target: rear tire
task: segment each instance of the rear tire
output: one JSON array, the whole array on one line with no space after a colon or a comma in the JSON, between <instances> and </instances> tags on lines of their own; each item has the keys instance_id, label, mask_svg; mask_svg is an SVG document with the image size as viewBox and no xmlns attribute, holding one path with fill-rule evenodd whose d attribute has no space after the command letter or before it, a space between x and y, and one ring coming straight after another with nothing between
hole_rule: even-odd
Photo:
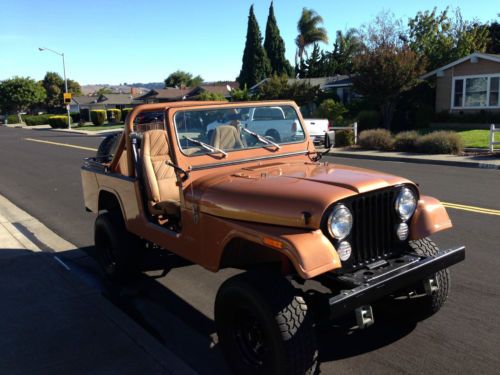
<instances>
[{"instance_id":1,"label":"rear tire","mask_svg":"<svg viewBox=\"0 0 500 375\"><path fill-rule=\"evenodd\" d=\"M228 279L219 289L215 302L215 322L221 348L230 367L237 374L313 374L317 366L318 356L312 314L303 298L287 280L280 276L265 272L247 272Z\"/></svg>"},{"instance_id":2,"label":"rear tire","mask_svg":"<svg viewBox=\"0 0 500 375\"><path fill-rule=\"evenodd\" d=\"M416 285L405 290L405 294L412 293L417 296L413 298L406 297L393 299L391 306L392 312L401 313L408 317L412 318L417 321L423 320L433 315L439 311L446 301L449 294L451 282L451 278L449 269L445 269L439 271L432 276L438 283L439 288L430 295L426 294L423 285L423 280ZM438 246L429 238L422 239L409 242L410 247L416 254L424 256L433 256L437 254L439 250Z\"/></svg>"},{"instance_id":3,"label":"rear tire","mask_svg":"<svg viewBox=\"0 0 500 375\"><path fill-rule=\"evenodd\" d=\"M119 283L127 281L139 274L142 258L140 239L127 231L120 212L105 212L98 215L95 222L95 229L94 233L95 239L95 245L97 252L97 258L105 275L110 281Z\"/></svg>"}]
</instances>

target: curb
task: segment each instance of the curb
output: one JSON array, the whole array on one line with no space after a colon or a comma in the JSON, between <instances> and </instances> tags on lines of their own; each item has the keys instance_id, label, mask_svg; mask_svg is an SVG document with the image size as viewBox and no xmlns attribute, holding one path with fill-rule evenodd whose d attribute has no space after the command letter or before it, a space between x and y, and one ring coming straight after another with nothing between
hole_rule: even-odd
<instances>
[{"instance_id":1,"label":"curb","mask_svg":"<svg viewBox=\"0 0 500 375\"><path fill-rule=\"evenodd\" d=\"M0 194L0 234L6 235L15 243L16 241L26 249L41 255L49 262L74 289L79 291L78 298L82 299L128 336L133 343L150 356L167 372L173 374L197 374L194 370L178 356L160 343L142 327L93 288L82 281L78 275L71 271L72 264L75 258L88 256L85 252L60 237L35 218L16 206ZM71 251L70 256L65 256L64 251Z\"/></svg>"},{"instance_id":2,"label":"curb","mask_svg":"<svg viewBox=\"0 0 500 375\"><path fill-rule=\"evenodd\" d=\"M389 161L410 163L421 164L442 165L459 167L476 168L500 170L500 164L495 164L484 162L476 162L454 161L431 159L413 158L393 156L365 155L361 154L349 153L337 153L333 152L325 157L342 157L356 159L374 160L383 161Z\"/></svg>"},{"instance_id":3,"label":"curb","mask_svg":"<svg viewBox=\"0 0 500 375\"><path fill-rule=\"evenodd\" d=\"M6 125L1 125L10 128L18 128L31 130L34 129L40 129L52 131L72 134L95 135L100 135L121 131L123 130L120 128L111 129L107 130L93 131L73 129L69 130L70 129L55 129L47 125L37 125L29 126L21 124L10 124Z\"/></svg>"}]
</instances>

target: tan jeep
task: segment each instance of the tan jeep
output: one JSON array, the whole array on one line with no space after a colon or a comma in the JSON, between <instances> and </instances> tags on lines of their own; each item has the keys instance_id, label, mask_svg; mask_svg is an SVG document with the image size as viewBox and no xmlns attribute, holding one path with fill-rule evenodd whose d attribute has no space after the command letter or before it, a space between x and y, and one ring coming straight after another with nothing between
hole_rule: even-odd
<instances>
[{"instance_id":1,"label":"tan jeep","mask_svg":"<svg viewBox=\"0 0 500 375\"><path fill-rule=\"evenodd\" d=\"M104 269L109 277L120 280L141 270L140 257L153 247L174 253L213 272L226 267L234 267L245 271L225 281L218 292L215 302L215 320L220 345L231 368L238 374L300 374L313 372L317 365L315 326L318 320L332 320L352 314L361 329L374 322L371 304L385 300L393 311L406 311L405 319L421 319L438 311L447 298L450 279L448 267L465 259L464 246L440 251L428 236L451 227L450 220L440 201L420 194L418 187L407 179L369 170L324 162L309 137L298 107L289 101L235 103L207 102L173 102L138 106L128 115L123 133L106 138L101 145L97 157L86 159L81 172L86 209L98 214L95 224L95 242ZM332 133L325 133L325 145L331 147ZM308 283L321 287L310 289Z\"/></svg>"}]
</instances>

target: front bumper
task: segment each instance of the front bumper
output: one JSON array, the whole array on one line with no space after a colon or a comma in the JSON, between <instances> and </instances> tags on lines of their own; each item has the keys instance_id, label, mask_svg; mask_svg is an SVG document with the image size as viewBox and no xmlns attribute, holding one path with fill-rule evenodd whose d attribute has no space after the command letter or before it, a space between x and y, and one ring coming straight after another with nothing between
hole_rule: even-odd
<instances>
[{"instance_id":1,"label":"front bumper","mask_svg":"<svg viewBox=\"0 0 500 375\"><path fill-rule=\"evenodd\" d=\"M462 261L465 259L465 246L440 251L434 256L423 257L416 254L406 254L398 258L389 260L382 266L372 268L368 267L349 274L338 276L332 276L344 284L355 286L351 289L344 289L338 294L328 298L330 314L331 319L339 317L348 313L359 307L369 304L393 293L415 284L429 277L435 273Z\"/></svg>"}]
</instances>

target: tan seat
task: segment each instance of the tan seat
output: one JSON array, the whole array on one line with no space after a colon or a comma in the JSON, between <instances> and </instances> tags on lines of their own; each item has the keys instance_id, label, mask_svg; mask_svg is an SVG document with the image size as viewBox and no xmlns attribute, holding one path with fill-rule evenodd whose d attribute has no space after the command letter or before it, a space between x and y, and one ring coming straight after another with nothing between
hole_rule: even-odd
<instances>
[{"instance_id":1,"label":"tan seat","mask_svg":"<svg viewBox=\"0 0 500 375\"><path fill-rule=\"evenodd\" d=\"M240 136L240 133L236 127L231 125L222 125L215 128L212 137L211 143L214 147L219 148L223 150L228 150L244 148L244 146Z\"/></svg>"},{"instance_id":2,"label":"tan seat","mask_svg":"<svg viewBox=\"0 0 500 375\"><path fill-rule=\"evenodd\" d=\"M165 130L149 130L144 133L142 143L141 156L142 162L144 183L148 197L148 207L152 215L180 215L180 199L175 170L170 166L165 163L171 160L169 153L169 149L167 137Z\"/></svg>"}]
</instances>

